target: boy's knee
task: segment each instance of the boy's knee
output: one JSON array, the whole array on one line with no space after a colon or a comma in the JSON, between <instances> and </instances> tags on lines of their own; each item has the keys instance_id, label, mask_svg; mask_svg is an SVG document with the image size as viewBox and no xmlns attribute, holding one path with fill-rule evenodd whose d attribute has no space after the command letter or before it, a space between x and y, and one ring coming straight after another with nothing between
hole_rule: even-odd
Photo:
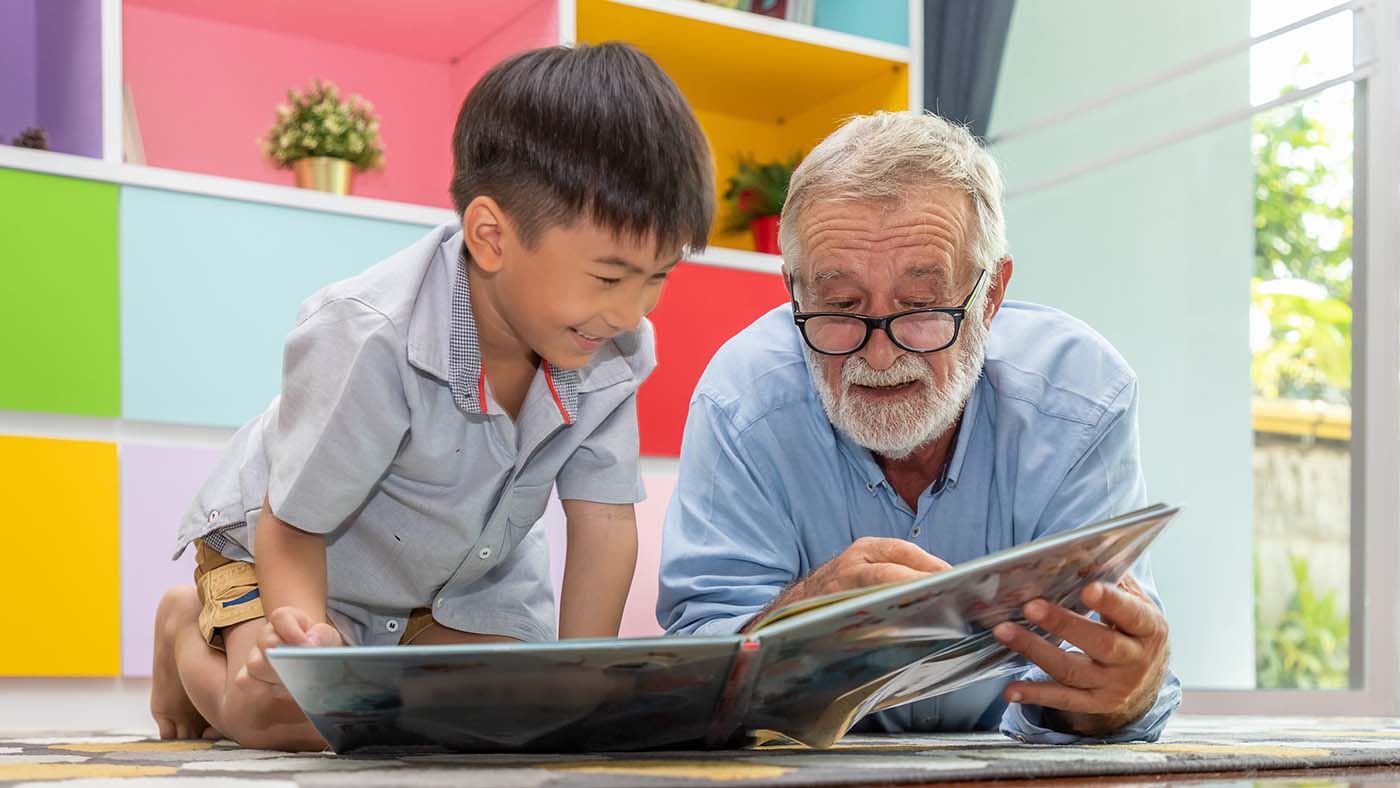
<instances>
[{"instance_id":1,"label":"boy's knee","mask_svg":"<svg viewBox=\"0 0 1400 788\"><path fill-rule=\"evenodd\" d=\"M196 589L193 585L171 587L162 596L158 605L156 617L158 627L163 624L167 627L177 625L187 620L192 622L196 620L202 605Z\"/></svg>"}]
</instances>

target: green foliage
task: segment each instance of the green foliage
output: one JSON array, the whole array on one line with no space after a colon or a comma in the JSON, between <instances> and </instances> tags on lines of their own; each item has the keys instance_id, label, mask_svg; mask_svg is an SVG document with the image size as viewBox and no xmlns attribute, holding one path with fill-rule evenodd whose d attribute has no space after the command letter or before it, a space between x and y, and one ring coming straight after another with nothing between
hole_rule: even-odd
<instances>
[{"instance_id":1,"label":"green foliage","mask_svg":"<svg viewBox=\"0 0 1400 788\"><path fill-rule=\"evenodd\" d=\"M370 103L357 95L342 101L334 84L318 79L305 93L294 90L288 91L288 103L278 106L278 119L262 143L267 154L279 167L288 168L297 160L318 156L326 156L345 160L361 171L382 166L383 154L379 139L379 124Z\"/></svg>"},{"instance_id":2,"label":"green foliage","mask_svg":"<svg viewBox=\"0 0 1400 788\"><path fill-rule=\"evenodd\" d=\"M780 215L792 174L801 160L801 154L795 154L790 160L759 163L752 156L741 154L738 158L738 170L727 180L727 188L723 196L728 208L723 228L730 232L745 231L753 220L765 216Z\"/></svg>"},{"instance_id":3,"label":"green foliage","mask_svg":"<svg viewBox=\"0 0 1400 788\"><path fill-rule=\"evenodd\" d=\"M1256 395L1273 398L1318 399L1349 405L1351 381L1352 204L1347 182L1351 165L1350 156L1341 161L1333 151L1341 136L1299 105L1254 117L1253 147L1255 168L1255 237L1251 332L1254 355L1251 371Z\"/></svg>"},{"instance_id":4,"label":"green foliage","mask_svg":"<svg viewBox=\"0 0 1400 788\"><path fill-rule=\"evenodd\" d=\"M1349 622L1346 613L1338 610L1334 592L1329 591L1319 596L1312 582L1306 557L1289 555L1295 589L1278 623L1268 630L1260 625L1259 586L1257 565L1255 575L1256 625L1256 675L1259 688L1282 689L1340 689L1349 685Z\"/></svg>"},{"instance_id":5,"label":"green foliage","mask_svg":"<svg viewBox=\"0 0 1400 788\"><path fill-rule=\"evenodd\" d=\"M1349 403L1351 380L1351 336L1352 310L1348 303L1327 293L1322 287L1287 279L1266 281L1256 278L1252 287L1252 307L1268 319L1269 341L1252 356L1251 374L1257 394L1264 397L1318 400L1344 404Z\"/></svg>"}]
</instances>

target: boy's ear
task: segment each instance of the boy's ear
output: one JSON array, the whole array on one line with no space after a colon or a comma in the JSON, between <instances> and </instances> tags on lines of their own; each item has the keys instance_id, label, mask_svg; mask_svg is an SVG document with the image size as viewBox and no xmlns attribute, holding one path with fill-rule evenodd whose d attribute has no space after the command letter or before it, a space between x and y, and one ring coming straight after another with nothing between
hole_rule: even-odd
<instances>
[{"instance_id":1,"label":"boy's ear","mask_svg":"<svg viewBox=\"0 0 1400 788\"><path fill-rule=\"evenodd\" d=\"M464 241L473 262L484 271L491 273L499 271L503 265L503 249L509 229L504 211L491 197L479 196L471 201L463 213L462 222Z\"/></svg>"}]
</instances>

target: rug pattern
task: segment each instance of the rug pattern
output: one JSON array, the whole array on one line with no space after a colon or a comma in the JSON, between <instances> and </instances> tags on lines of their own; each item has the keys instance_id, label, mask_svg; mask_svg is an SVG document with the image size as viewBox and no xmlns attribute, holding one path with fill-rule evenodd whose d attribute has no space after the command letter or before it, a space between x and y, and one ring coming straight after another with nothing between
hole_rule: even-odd
<instances>
[{"instance_id":1,"label":"rug pattern","mask_svg":"<svg viewBox=\"0 0 1400 788\"><path fill-rule=\"evenodd\" d=\"M428 751L360 751L349 755L285 753L243 749L230 742L154 740L149 731L116 731L89 734L0 734L0 785L80 786L84 788L189 785L207 788L292 788L296 787L485 785L530 788L593 788L597 786L708 786L900 784L943 781L1100 776L1400 765L1400 718L1294 718L1182 717L1174 720L1160 742L1093 746L1025 746L993 733L910 736L851 736L826 752L779 745L735 751L589 755L468 755Z\"/></svg>"}]
</instances>

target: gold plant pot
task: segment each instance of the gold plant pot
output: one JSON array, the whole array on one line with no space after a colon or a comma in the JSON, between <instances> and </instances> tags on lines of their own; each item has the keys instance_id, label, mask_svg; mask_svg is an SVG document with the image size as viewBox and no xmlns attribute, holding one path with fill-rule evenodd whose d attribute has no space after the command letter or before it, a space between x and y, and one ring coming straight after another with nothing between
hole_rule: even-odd
<instances>
[{"instance_id":1,"label":"gold plant pot","mask_svg":"<svg viewBox=\"0 0 1400 788\"><path fill-rule=\"evenodd\" d=\"M310 157L293 161L293 169L297 187L345 195L350 193L353 177L353 169L349 161L332 157Z\"/></svg>"}]
</instances>

